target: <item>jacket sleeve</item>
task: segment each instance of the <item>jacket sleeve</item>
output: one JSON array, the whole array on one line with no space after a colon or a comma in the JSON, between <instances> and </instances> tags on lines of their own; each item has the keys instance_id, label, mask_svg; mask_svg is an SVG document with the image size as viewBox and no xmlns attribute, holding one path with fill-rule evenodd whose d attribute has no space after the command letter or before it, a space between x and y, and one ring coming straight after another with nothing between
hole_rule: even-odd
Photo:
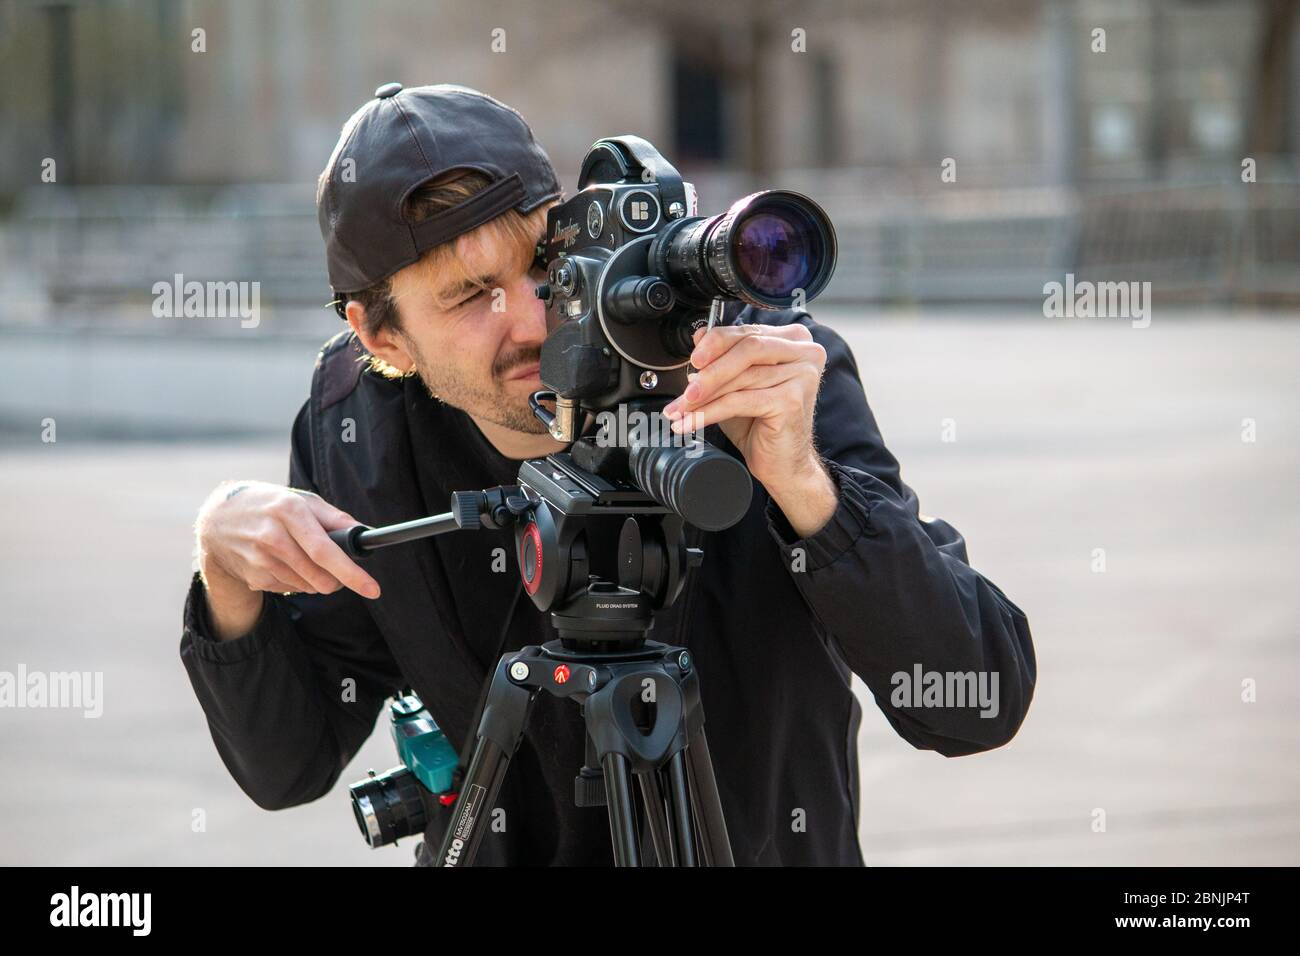
<instances>
[{"instance_id":1,"label":"jacket sleeve","mask_svg":"<svg viewBox=\"0 0 1300 956\"><path fill-rule=\"evenodd\" d=\"M769 500L767 515L770 530L784 554L787 568L830 642L867 686L894 729L913 746L955 756L991 749L1010 741L1023 721L1033 693L1036 665L1027 618L1000 589L969 565L963 536L946 521L921 516L917 496L901 481L898 463L886 448L867 403L853 355L838 334L801 317L828 355L816 413L815 436L819 451L838 488L838 505L827 525L807 539L798 540L779 508ZM972 675L961 691L978 698L977 681L984 680L990 704L984 707L967 697L964 706L955 706L953 697L939 699L940 706L923 706L922 676L936 672L941 675Z\"/></svg>"},{"instance_id":2,"label":"jacket sleeve","mask_svg":"<svg viewBox=\"0 0 1300 956\"><path fill-rule=\"evenodd\" d=\"M186 599L180 654L219 753L235 780L254 802L265 809L279 809L311 801L325 795L371 731L384 699L401 688L400 673L362 598L346 588L329 595L266 595L260 618L248 634L225 642L212 637L203 583L195 573ZM290 486L313 491L306 404L294 424L290 470Z\"/></svg>"}]
</instances>

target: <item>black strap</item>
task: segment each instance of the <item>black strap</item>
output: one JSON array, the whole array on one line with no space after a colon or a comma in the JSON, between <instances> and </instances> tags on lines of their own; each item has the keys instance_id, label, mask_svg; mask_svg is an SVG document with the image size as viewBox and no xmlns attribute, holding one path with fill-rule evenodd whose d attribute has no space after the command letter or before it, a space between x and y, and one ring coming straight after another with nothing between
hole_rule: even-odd
<instances>
[{"instance_id":1,"label":"black strap","mask_svg":"<svg viewBox=\"0 0 1300 956\"><path fill-rule=\"evenodd\" d=\"M470 231L500 215L526 198L526 190L518 173L514 173L484 188L466 200L431 218L409 226L416 251L422 254L432 248Z\"/></svg>"}]
</instances>

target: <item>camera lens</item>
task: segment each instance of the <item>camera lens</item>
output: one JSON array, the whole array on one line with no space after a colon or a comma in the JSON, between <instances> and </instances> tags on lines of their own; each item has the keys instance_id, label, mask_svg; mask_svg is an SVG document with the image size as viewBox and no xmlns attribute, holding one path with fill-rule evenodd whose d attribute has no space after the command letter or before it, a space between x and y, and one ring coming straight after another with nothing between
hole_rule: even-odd
<instances>
[{"instance_id":1,"label":"camera lens","mask_svg":"<svg viewBox=\"0 0 1300 956\"><path fill-rule=\"evenodd\" d=\"M719 531L731 527L746 515L752 496L752 481L745 465L730 455L698 439L685 446L659 447L632 442L629 455L629 465L635 483L650 497L673 510L688 522L706 531Z\"/></svg>"},{"instance_id":2,"label":"camera lens","mask_svg":"<svg viewBox=\"0 0 1300 956\"><path fill-rule=\"evenodd\" d=\"M832 224L820 206L805 196L785 190L769 190L746 196L721 215L706 219L678 221L663 231L651 253L652 262L685 298L703 303L716 296L739 299L764 308L787 308L798 301L807 302L824 289L834 271L837 254L836 238Z\"/></svg>"},{"instance_id":3,"label":"camera lens","mask_svg":"<svg viewBox=\"0 0 1300 956\"><path fill-rule=\"evenodd\" d=\"M747 216L734 231L736 235L734 243L737 270L743 280L765 295L775 297L790 296L796 288L807 289L809 279L813 273L813 265L823 254L820 239L810 221L799 223L795 217L763 212Z\"/></svg>"},{"instance_id":4,"label":"camera lens","mask_svg":"<svg viewBox=\"0 0 1300 956\"><path fill-rule=\"evenodd\" d=\"M426 814L420 792L420 784L408 767L400 766L378 776L372 776L349 787L354 815L363 837L372 848L390 844L404 837L422 832L427 824Z\"/></svg>"},{"instance_id":5,"label":"camera lens","mask_svg":"<svg viewBox=\"0 0 1300 956\"><path fill-rule=\"evenodd\" d=\"M657 277L628 276L615 282L606 295L605 310L608 315L625 324L631 324L645 320L657 318L674 304L673 290L666 282Z\"/></svg>"}]
</instances>

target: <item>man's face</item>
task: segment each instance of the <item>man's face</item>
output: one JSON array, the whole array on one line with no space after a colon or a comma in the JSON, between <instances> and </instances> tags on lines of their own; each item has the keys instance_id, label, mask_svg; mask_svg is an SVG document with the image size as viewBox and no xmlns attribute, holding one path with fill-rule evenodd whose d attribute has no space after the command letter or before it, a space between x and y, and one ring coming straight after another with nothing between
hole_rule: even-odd
<instances>
[{"instance_id":1,"label":"man's face","mask_svg":"<svg viewBox=\"0 0 1300 956\"><path fill-rule=\"evenodd\" d=\"M477 418L517 431L538 434L547 431L529 410L528 397L542 387L538 374L540 347L546 335L545 306L534 294L535 285L544 279L544 272L520 264L520 249L486 232L468 235L458 246L457 254L471 282L431 275L429 270L412 266L393 277L392 290L400 319L399 341L431 395Z\"/></svg>"}]
</instances>

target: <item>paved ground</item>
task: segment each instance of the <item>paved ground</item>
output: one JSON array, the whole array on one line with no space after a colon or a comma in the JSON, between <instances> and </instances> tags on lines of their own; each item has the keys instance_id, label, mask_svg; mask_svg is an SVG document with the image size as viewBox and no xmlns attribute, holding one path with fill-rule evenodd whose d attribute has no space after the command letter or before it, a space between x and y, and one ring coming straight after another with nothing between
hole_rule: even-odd
<instances>
[{"instance_id":1,"label":"paved ground","mask_svg":"<svg viewBox=\"0 0 1300 956\"><path fill-rule=\"evenodd\" d=\"M1295 398L1300 323L1242 318L1157 320L1143 331L1116 320L1061 324L994 322L968 317L916 322L900 319L835 323L852 341L872 404L927 513L944 516L967 534L973 561L1028 611L1038 647L1040 682L1030 718L1013 744L995 753L953 760L913 750L896 737L869 702L862 738L863 844L870 863L1300 864L1300 654L1293 546L1300 523L1300 408ZM278 815L260 811L239 792L218 761L176 654L194 508L217 479L229 476L283 478L280 444L55 443L11 434L0 459L0 669L103 670L106 682L104 717L93 721L62 710L0 710L0 863L408 863L411 847L369 852L355 833L343 786L370 767L394 763L388 739L377 733L328 798ZM194 808L206 811L206 833L190 830ZM1241 702L1244 679L1256 681L1257 702ZM1243 419L1254 419L1257 439L1242 442ZM1105 833L1091 830L1097 808L1106 811ZM1105 573L1091 570L1097 547L1105 550ZM957 441L941 441L945 418L952 419Z\"/></svg>"}]
</instances>

